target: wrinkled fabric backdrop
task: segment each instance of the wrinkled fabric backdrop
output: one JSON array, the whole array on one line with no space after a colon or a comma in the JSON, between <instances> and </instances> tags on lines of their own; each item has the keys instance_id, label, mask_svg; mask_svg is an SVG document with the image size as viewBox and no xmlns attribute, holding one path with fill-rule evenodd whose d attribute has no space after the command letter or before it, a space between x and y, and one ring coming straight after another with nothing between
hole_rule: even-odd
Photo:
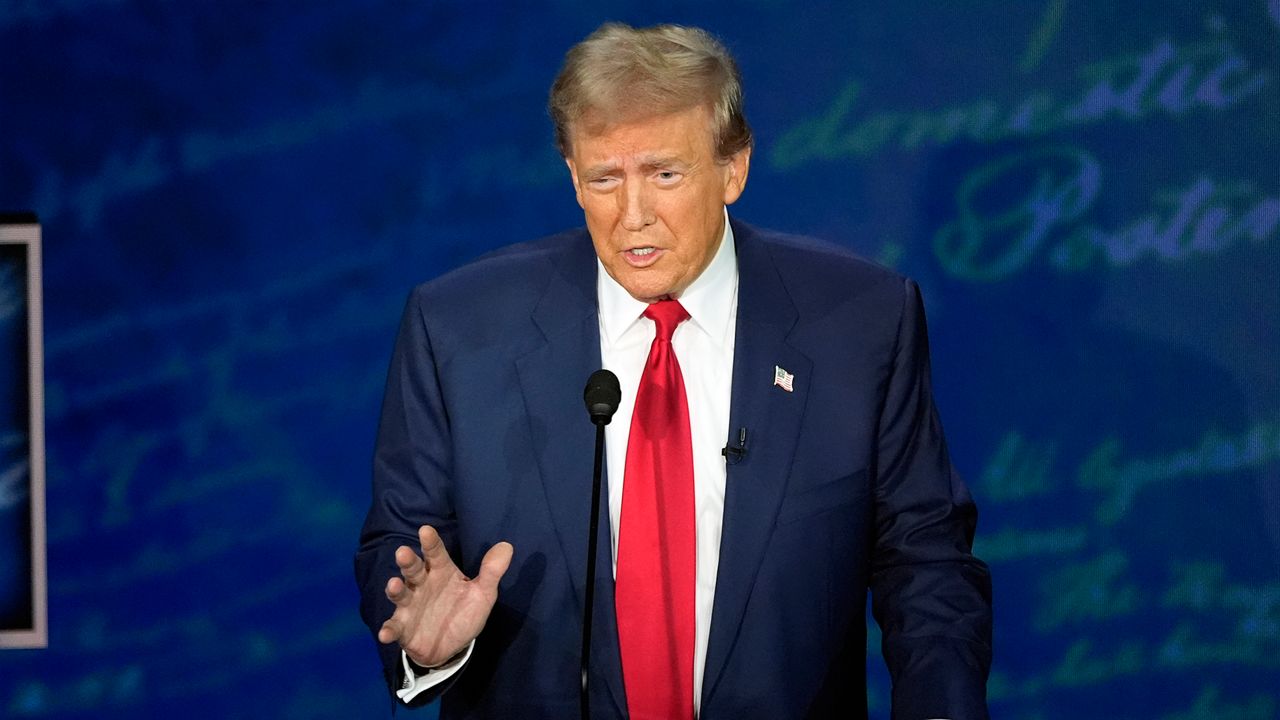
<instances>
[{"instance_id":1,"label":"wrinkled fabric backdrop","mask_svg":"<svg viewBox=\"0 0 1280 720\"><path fill-rule=\"evenodd\" d=\"M678 22L711 28L740 58L756 141L749 188L733 213L751 223L824 237L917 278L926 292L938 402L955 460L981 506L977 552L991 564L996 589L995 663L988 693L997 718L1276 718L1280 705L1280 352L1280 0L1186 3L1053 0L954 3L594 2L475 3L21 0L0 3L0 210L36 210L44 224L50 649L0 651L0 714L6 717L379 718L390 712L370 638L358 619L350 559L368 498L371 450L385 372L402 303L411 287L489 250L582 223L542 105L564 51L603 21ZM871 713L888 717L887 680L873 631Z\"/></svg>"}]
</instances>

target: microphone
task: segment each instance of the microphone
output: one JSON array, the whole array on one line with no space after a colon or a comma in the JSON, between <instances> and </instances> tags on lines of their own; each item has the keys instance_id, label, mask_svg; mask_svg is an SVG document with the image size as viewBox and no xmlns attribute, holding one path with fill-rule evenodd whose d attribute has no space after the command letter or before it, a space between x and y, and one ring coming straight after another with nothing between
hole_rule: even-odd
<instances>
[{"instance_id":1,"label":"microphone","mask_svg":"<svg viewBox=\"0 0 1280 720\"><path fill-rule=\"evenodd\" d=\"M605 368L593 373L588 380L584 392L584 400L592 422L597 425L607 425L616 411L621 399L621 394L619 381L615 374Z\"/></svg>"},{"instance_id":2,"label":"microphone","mask_svg":"<svg viewBox=\"0 0 1280 720\"><path fill-rule=\"evenodd\" d=\"M599 516L605 427L611 420L621 400L620 384L615 374L605 368L591 374L584 390L584 401L591 420L596 427L595 448L589 527L580 673L581 671L580 704L582 720L590 720L589 708L588 673L590 659L590 646L597 551L598 521Z\"/></svg>"},{"instance_id":3,"label":"microphone","mask_svg":"<svg viewBox=\"0 0 1280 720\"><path fill-rule=\"evenodd\" d=\"M745 458L747 451L747 428L740 426L737 445L730 444L722 449L722 454L726 459L727 464L735 464Z\"/></svg>"}]
</instances>

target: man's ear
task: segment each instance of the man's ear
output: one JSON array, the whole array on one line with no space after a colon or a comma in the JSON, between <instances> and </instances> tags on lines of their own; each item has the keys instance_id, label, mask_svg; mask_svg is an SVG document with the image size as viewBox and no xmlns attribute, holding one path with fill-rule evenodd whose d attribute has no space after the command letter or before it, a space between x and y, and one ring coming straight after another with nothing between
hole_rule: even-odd
<instances>
[{"instance_id":1,"label":"man's ear","mask_svg":"<svg viewBox=\"0 0 1280 720\"><path fill-rule=\"evenodd\" d=\"M751 148L749 145L732 156L726 164L725 174L724 205L731 205L740 197L745 188L750 162Z\"/></svg>"},{"instance_id":2,"label":"man's ear","mask_svg":"<svg viewBox=\"0 0 1280 720\"><path fill-rule=\"evenodd\" d=\"M565 158L565 162L569 170L577 201L580 207L585 210L583 192L580 185L575 163L571 158Z\"/></svg>"}]
</instances>

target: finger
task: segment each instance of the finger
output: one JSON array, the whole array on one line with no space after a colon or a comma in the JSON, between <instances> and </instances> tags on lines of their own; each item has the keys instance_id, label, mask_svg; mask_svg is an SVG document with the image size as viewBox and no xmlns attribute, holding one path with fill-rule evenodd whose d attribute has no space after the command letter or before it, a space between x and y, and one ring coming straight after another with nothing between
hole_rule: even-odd
<instances>
[{"instance_id":1,"label":"finger","mask_svg":"<svg viewBox=\"0 0 1280 720\"><path fill-rule=\"evenodd\" d=\"M419 537L422 551L423 559L428 570L437 570L453 566L453 561L449 556L442 540L436 530L432 526L424 525L419 529Z\"/></svg>"},{"instance_id":2,"label":"finger","mask_svg":"<svg viewBox=\"0 0 1280 720\"><path fill-rule=\"evenodd\" d=\"M410 593L406 584L402 579L393 577L388 582L385 589L385 595L390 600L398 607L402 607L410 602L412 598L412 593Z\"/></svg>"},{"instance_id":3,"label":"finger","mask_svg":"<svg viewBox=\"0 0 1280 720\"><path fill-rule=\"evenodd\" d=\"M425 575L426 567L421 558L408 546L400 546L395 553L395 561L406 581L415 584L421 583Z\"/></svg>"},{"instance_id":4,"label":"finger","mask_svg":"<svg viewBox=\"0 0 1280 720\"><path fill-rule=\"evenodd\" d=\"M477 579L485 588L496 588L499 581L509 568L514 554L514 547L509 542L500 542L493 545L483 558Z\"/></svg>"},{"instance_id":5,"label":"finger","mask_svg":"<svg viewBox=\"0 0 1280 720\"><path fill-rule=\"evenodd\" d=\"M385 644L397 641L400 637L401 631L400 624L389 618L381 627L378 632L377 637L378 641Z\"/></svg>"}]
</instances>

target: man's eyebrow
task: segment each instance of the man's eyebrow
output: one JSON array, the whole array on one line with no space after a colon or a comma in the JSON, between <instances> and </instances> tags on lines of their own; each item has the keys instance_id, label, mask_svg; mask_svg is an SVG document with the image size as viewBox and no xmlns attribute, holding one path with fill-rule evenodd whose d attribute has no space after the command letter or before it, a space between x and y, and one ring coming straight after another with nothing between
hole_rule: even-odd
<instances>
[{"instance_id":1,"label":"man's eyebrow","mask_svg":"<svg viewBox=\"0 0 1280 720\"><path fill-rule=\"evenodd\" d=\"M606 176L617 171L619 167L617 163L608 162L590 166L584 169L582 173L582 177L589 180Z\"/></svg>"},{"instance_id":2,"label":"man's eyebrow","mask_svg":"<svg viewBox=\"0 0 1280 720\"><path fill-rule=\"evenodd\" d=\"M656 155L646 157L641 160L640 165L643 169L648 170L667 168L679 168L684 167L688 164L677 156L671 155Z\"/></svg>"}]
</instances>

